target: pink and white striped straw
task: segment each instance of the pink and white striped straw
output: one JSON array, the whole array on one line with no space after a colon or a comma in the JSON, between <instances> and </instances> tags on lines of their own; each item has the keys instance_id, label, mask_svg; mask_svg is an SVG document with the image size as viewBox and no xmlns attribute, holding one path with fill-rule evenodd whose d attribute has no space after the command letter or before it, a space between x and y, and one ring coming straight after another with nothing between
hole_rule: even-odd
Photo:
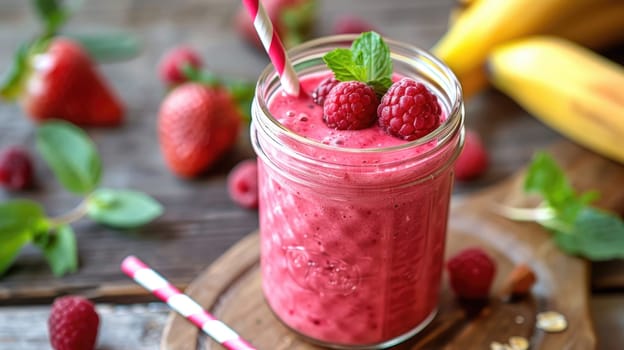
<instances>
[{"instance_id":1,"label":"pink and white striped straw","mask_svg":"<svg viewBox=\"0 0 624 350\"><path fill-rule=\"evenodd\" d=\"M287 93L292 96L299 96L300 88L300 84L293 67L288 57L282 42L272 24L272 23L263 6L259 0L242 0L253 22L253 24L266 51L280 78L282 85Z\"/></svg>"},{"instance_id":2,"label":"pink and white striped straw","mask_svg":"<svg viewBox=\"0 0 624 350\"><path fill-rule=\"evenodd\" d=\"M159 274L137 258L133 256L128 256L123 261L121 265L121 270L139 284L154 294L160 299L165 302L174 310L179 313L228 350L257 350L225 324L206 311L198 304L188 296L182 293Z\"/></svg>"}]
</instances>

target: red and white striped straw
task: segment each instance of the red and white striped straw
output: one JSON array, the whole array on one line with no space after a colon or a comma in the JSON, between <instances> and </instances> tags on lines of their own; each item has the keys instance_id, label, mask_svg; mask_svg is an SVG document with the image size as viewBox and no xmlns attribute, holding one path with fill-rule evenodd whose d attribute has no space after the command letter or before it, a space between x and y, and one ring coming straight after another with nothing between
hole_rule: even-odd
<instances>
[{"instance_id":1,"label":"red and white striped straw","mask_svg":"<svg viewBox=\"0 0 624 350\"><path fill-rule=\"evenodd\" d=\"M242 0L253 22L253 24L266 51L279 76L285 91L292 96L299 96L300 88L300 84L293 67L288 57L282 42L272 24L272 23L263 6L259 0Z\"/></svg>"},{"instance_id":2,"label":"red and white striped straw","mask_svg":"<svg viewBox=\"0 0 624 350\"><path fill-rule=\"evenodd\" d=\"M206 311L198 304L188 296L182 293L159 274L137 258L133 256L128 256L123 261L120 268L130 277L139 284L154 294L160 299L165 302L174 310L179 313L228 350L257 350L229 327Z\"/></svg>"}]
</instances>

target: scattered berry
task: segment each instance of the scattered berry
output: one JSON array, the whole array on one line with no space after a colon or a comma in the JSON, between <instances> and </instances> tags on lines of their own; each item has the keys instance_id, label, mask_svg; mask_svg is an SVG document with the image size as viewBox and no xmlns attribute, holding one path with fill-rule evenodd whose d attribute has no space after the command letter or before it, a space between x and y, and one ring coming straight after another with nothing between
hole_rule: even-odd
<instances>
[{"instance_id":1,"label":"scattered berry","mask_svg":"<svg viewBox=\"0 0 624 350\"><path fill-rule=\"evenodd\" d=\"M449 274L450 284L452 289L458 297L468 299L480 299L488 297L490 288L494 279L496 271L496 266L494 260L484 251L480 248L475 247L463 250L448 260L446 266Z\"/></svg>"},{"instance_id":2,"label":"scattered berry","mask_svg":"<svg viewBox=\"0 0 624 350\"><path fill-rule=\"evenodd\" d=\"M456 178L461 181L465 181L473 179L483 174L487 169L489 162L489 157L478 134L471 130L467 129L465 134L464 145L462 150L454 166Z\"/></svg>"},{"instance_id":3,"label":"scattered berry","mask_svg":"<svg viewBox=\"0 0 624 350\"><path fill-rule=\"evenodd\" d=\"M375 27L363 19L352 15L346 15L341 17L340 17L335 21L333 29L333 34L359 34L365 32L371 31L375 31Z\"/></svg>"},{"instance_id":4,"label":"scattered berry","mask_svg":"<svg viewBox=\"0 0 624 350\"><path fill-rule=\"evenodd\" d=\"M286 47L289 48L305 41L311 37L313 24L315 22L318 4L318 0L264 0L262 2L267 13L276 31ZM262 44L254 27L249 14L244 7L240 7L237 13L234 21L235 29L244 40L252 44L259 49L262 49Z\"/></svg>"},{"instance_id":5,"label":"scattered berry","mask_svg":"<svg viewBox=\"0 0 624 350\"><path fill-rule=\"evenodd\" d=\"M173 89L162 103L160 107L158 124L160 147L167 165L177 175L188 178L193 177L206 170L222 155L233 146L236 141L243 117L236 105L229 92L219 88L205 86L197 83L187 82Z\"/></svg>"},{"instance_id":6,"label":"scattered berry","mask_svg":"<svg viewBox=\"0 0 624 350\"><path fill-rule=\"evenodd\" d=\"M32 60L34 68L23 93L23 105L26 112L36 121L41 121L49 119L63 119L79 125L88 126L111 126L119 124L122 120L123 114L123 108L121 103L96 70L94 65L87 53L79 44L71 40L63 38L56 38L51 43L46 53L35 55Z\"/></svg>"},{"instance_id":7,"label":"scattered berry","mask_svg":"<svg viewBox=\"0 0 624 350\"><path fill-rule=\"evenodd\" d=\"M340 82L330 91L326 98L323 109L324 114L323 119L328 127L340 130L355 130L367 128L374 122L376 115L376 109L378 104L378 100L374 90L365 83L357 81L350 81L348 82Z\"/></svg>"},{"instance_id":8,"label":"scattered berry","mask_svg":"<svg viewBox=\"0 0 624 350\"><path fill-rule=\"evenodd\" d=\"M17 147L10 147L0 151L0 184L11 190L21 190L26 189L32 185L33 175L33 167L29 153L24 149Z\"/></svg>"},{"instance_id":9,"label":"scattered berry","mask_svg":"<svg viewBox=\"0 0 624 350\"><path fill-rule=\"evenodd\" d=\"M525 264L521 264L514 267L514 268L510 273L505 283L503 290L504 294L508 295L509 294L519 296L528 294L535 283L537 279L535 274L530 267Z\"/></svg>"},{"instance_id":10,"label":"scattered berry","mask_svg":"<svg viewBox=\"0 0 624 350\"><path fill-rule=\"evenodd\" d=\"M327 78L321 82L317 88L313 91L312 96L314 102L318 105L322 107L328 95L332 88L336 86L339 82L334 76Z\"/></svg>"},{"instance_id":11,"label":"scattered berry","mask_svg":"<svg viewBox=\"0 0 624 350\"><path fill-rule=\"evenodd\" d=\"M245 160L236 165L230 172L227 179L229 195L232 200L239 205L245 208L254 209L258 207L258 169L256 160Z\"/></svg>"},{"instance_id":12,"label":"scattered berry","mask_svg":"<svg viewBox=\"0 0 624 350\"><path fill-rule=\"evenodd\" d=\"M53 303L51 313L48 320L48 330L52 347L56 350L93 350L95 346L99 324L99 317L92 303L83 297L77 296L64 296L56 299Z\"/></svg>"},{"instance_id":13,"label":"scattered berry","mask_svg":"<svg viewBox=\"0 0 624 350\"><path fill-rule=\"evenodd\" d=\"M199 54L192 48L187 46L186 46L178 46L165 53L160 62L158 68L159 75L161 80L168 85L175 85L186 81L187 79L182 70L183 66L187 64L196 69L200 69L203 64Z\"/></svg>"},{"instance_id":14,"label":"scattered berry","mask_svg":"<svg viewBox=\"0 0 624 350\"><path fill-rule=\"evenodd\" d=\"M441 122L441 108L438 103L437 97L422 84L411 79L404 78L391 86L383 97L377 111L379 118L379 125L383 128L390 134L409 141L417 139L426 135L438 127Z\"/></svg>"}]
</instances>

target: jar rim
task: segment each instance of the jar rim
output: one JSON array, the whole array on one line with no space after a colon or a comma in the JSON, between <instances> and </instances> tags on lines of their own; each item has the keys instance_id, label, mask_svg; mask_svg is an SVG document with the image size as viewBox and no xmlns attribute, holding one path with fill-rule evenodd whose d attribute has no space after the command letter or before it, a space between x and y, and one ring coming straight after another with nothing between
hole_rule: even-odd
<instances>
[{"instance_id":1,"label":"jar rim","mask_svg":"<svg viewBox=\"0 0 624 350\"><path fill-rule=\"evenodd\" d=\"M268 64L259 76L256 86L256 97L253 103L257 105L270 122L272 127L277 128L295 141L305 145L327 150L359 154L400 151L427 144L441 137L447 136L462 125L463 113L462 93L461 85L453 72L443 62L423 48L385 37L384 40L388 46L411 51L427 59L448 78L454 94L446 120L439 125L435 130L420 138L398 145L382 147L359 148L341 147L326 144L300 135L281 124L270 112L266 98L259 98L259 96L264 97L264 92L261 88L268 80L278 78L276 70L272 64ZM291 59L293 64L299 59L304 59L306 52L314 48L329 44L351 42L357 38L358 34L342 34L319 38L308 41L288 50L288 55Z\"/></svg>"}]
</instances>

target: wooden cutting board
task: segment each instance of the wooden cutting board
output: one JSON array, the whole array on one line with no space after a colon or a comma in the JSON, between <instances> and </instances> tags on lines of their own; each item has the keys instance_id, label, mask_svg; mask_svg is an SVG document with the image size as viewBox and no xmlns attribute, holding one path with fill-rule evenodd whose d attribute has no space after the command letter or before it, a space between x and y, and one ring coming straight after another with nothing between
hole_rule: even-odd
<instances>
[{"instance_id":1,"label":"wooden cutting board","mask_svg":"<svg viewBox=\"0 0 624 350\"><path fill-rule=\"evenodd\" d=\"M538 280L529 297L509 302L495 296L486 305L461 305L455 299L444 281L439 311L432 324L417 336L393 349L488 349L493 341L505 343L511 336L522 336L530 340L532 349L595 349L596 343L588 306L589 280L589 263L581 259L565 255L553 245L548 232L536 224L511 221L494 213L492 208L496 203L517 206L526 205L527 198L521 192L522 172L507 181L464 199L451 210L447 251L447 255L465 247L478 245L488 250L497 261L498 272L493 288L494 296L500 290L506 276L514 265L521 262L529 264L537 274ZM259 239L257 233L252 233L233 247L210 266L190 284L186 292L219 318L231 326L260 350L309 350L322 348L307 343L285 328L270 311L262 296L259 269ZM597 190L603 195L598 205L621 213L624 206L624 193L618 189L624 182L624 167L569 143L562 143L549 151L566 171L574 186L581 191L591 189ZM162 350L222 349L182 317L172 312L163 335L161 345ZM569 323L568 329L561 333L546 333L535 328L536 312L554 310L564 314Z\"/></svg>"}]
</instances>

